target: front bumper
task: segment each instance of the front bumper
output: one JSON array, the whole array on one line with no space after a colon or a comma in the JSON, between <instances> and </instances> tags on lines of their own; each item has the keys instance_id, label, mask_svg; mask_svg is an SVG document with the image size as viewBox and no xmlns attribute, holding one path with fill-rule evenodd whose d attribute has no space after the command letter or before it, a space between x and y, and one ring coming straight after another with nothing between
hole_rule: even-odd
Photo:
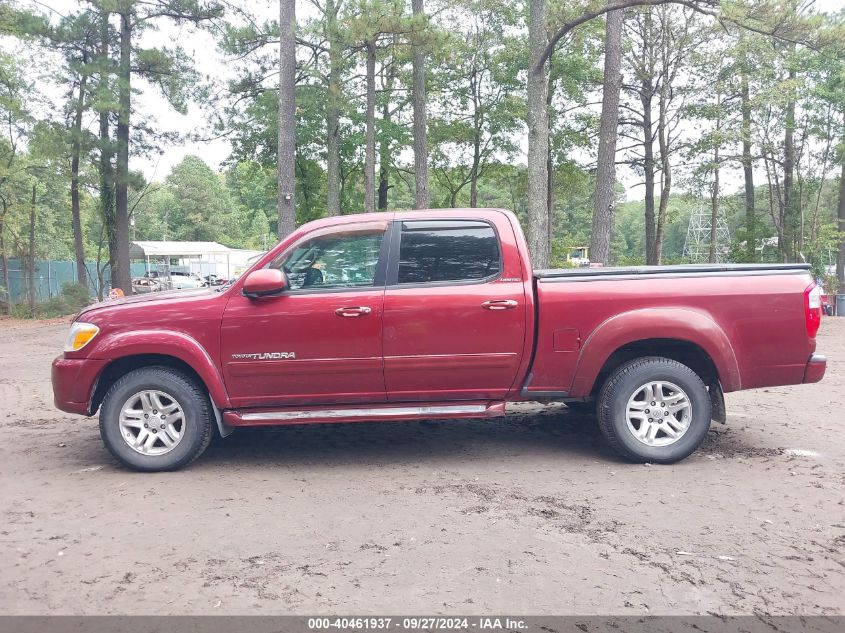
<instances>
[{"instance_id":1,"label":"front bumper","mask_svg":"<svg viewBox=\"0 0 845 633\"><path fill-rule=\"evenodd\" d=\"M98 377L108 361L95 359L69 359L59 356L52 362L51 377L55 406L62 411L75 414L90 415L90 405Z\"/></svg>"},{"instance_id":2,"label":"front bumper","mask_svg":"<svg viewBox=\"0 0 845 633\"><path fill-rule=\"evenodd\" d=\"M826 357L822 355L813 354L808 361L805 368L803 380L803 383L815 383L821 381L826 371Z\"/></svg>"}]
</instances>

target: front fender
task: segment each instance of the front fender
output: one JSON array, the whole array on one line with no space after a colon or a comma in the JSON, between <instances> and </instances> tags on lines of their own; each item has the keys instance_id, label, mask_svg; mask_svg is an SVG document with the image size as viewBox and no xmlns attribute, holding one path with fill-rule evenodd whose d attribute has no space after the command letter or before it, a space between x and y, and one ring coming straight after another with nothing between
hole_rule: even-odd
<instances>
[{"instance_id":1,"label":"front fender","mask_svg":"<svg viewBox=\"0 0 845 633\"><path fill-rule=\"evenodd\" d=\"M152 354L174 357L186 363L197 373L208 389L212 401L217 408L228 408L230 404L223 379L218 368L208 352L197 340L182 332L157 330L135 330L128 332L119 332L108 335L98 342L96 349L91 351L91 357L111 361L130 356Z\"/></svg>"},{"instance_id":2,"label":"front fender","mask_svg":"<svg viewBox=\"0 0 845 633\"><path fill-rule=\"evenodd\" d=\"M615 351L627 345L649 339L672 339L692 343L703 349L713 361L724 391L734 391L741 388L740 372L733 347L728 337L719 325L705 313L683 308L647 308L622 313L614 316L601 323L589 336L582 347L577 364L570 395L581 396L589 394L604 364Z\"/></svg>"}]
</instances>

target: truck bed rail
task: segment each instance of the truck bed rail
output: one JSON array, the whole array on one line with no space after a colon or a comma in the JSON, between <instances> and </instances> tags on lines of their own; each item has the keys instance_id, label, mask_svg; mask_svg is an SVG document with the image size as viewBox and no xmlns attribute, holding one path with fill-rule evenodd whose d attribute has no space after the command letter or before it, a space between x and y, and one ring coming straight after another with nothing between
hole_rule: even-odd
<instances>
[{"instance_id":1,"label":"truck bed rail","mask_svg":"<svg viewBox=\"0 0 845 633\"><path fill-rule=\"evenodd\" d=\"M533 270L534 278L540 281L578 281L592 279L598 277L617 277L668 276L675 277L698 276L719 276L768 275L802 273L810 271L810 265L801 263L777 264L695 264L647 266L581 268Z\"/></svg>"}]
</instances>

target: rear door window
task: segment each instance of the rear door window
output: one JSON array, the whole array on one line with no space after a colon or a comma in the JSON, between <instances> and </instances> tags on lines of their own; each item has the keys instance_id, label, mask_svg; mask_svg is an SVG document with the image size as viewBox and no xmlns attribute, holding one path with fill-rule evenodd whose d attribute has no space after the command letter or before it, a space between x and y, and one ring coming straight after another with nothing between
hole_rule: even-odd
<instances>
[{"instance_id":1,"label":"rear door window","mask_svg":"<svg viewBox=\"0 0 845 633\"><path fill-rule=\"evenodd\" d=\"M492 225L481 221L402 221L397 283L410 284L441 282L481 281L498 275L501 268L501 259L498 239Z\"/></svg>"}]
</instances>

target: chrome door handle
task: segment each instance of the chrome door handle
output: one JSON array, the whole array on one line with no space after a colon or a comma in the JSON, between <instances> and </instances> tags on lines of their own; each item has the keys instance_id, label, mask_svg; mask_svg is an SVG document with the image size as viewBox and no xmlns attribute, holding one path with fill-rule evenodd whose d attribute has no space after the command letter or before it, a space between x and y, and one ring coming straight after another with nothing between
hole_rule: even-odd
<instances>
[{"instance_id":1,"label":"chrome door handle","mask_svg":"<svg viewBox=\"0 0 845 633\"><path fill-rule=\"evenodd\" d=\"M335 315L343 317L356 317L370 314L372 310L370 307L364 306L358 307L342 307L335 310Z\"/></svg>"},{"instance_id":2,"label":"chrome door handle","mask_svg":"<svg viewBox=\"0 0 845 633\"><path fill-rule=\"evenodd\" d=\"M509 299L503 300L489 300L482 303L481 306L482 308L490 310L504 310L516 308L519 305L517 301Z\"/></svg>"}]
</instances>

